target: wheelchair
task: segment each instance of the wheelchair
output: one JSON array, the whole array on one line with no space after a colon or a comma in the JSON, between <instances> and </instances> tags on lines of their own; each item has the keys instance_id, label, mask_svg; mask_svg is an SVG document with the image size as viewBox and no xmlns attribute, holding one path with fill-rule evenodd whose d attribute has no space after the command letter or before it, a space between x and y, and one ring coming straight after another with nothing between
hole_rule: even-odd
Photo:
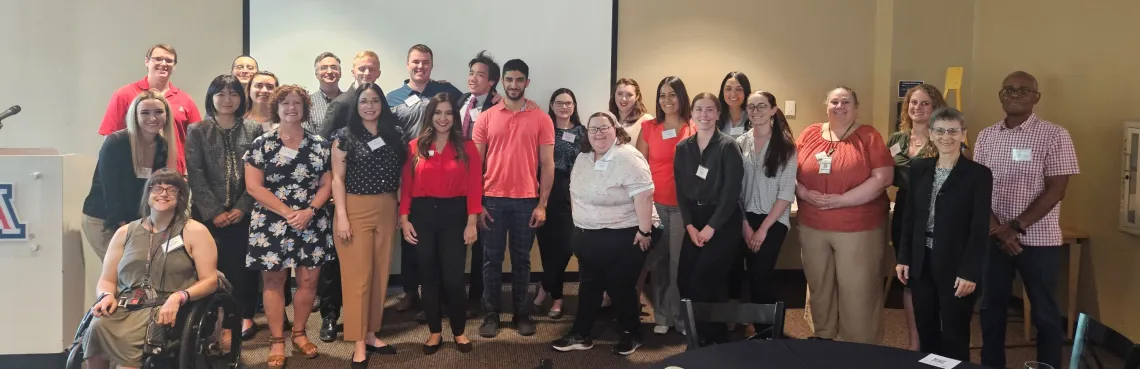
<instances>
[{"instance_id":1,"label":"wheelchair","mask_svg":"<svg viewBox=\"0 0 1140 369\"><path fill-rule=\"evenodd\" d=\"M230 368L239 368L241 355L241 340L240 335L241 319L236 302L231 294L232 286L224 277L222 273L218 272L219 287L213 295L188 303L180 308L175 326L167 331L166 343L164 347L144 347L142 363L143 368L213 369ZM94 315L89 309L80 324L72 344L67 351L67 369L81 369L84 364L84 352L82 344ZM222 349L222 326L232 327L230 347L228 353Z\"/></svg>"}]
</instances>

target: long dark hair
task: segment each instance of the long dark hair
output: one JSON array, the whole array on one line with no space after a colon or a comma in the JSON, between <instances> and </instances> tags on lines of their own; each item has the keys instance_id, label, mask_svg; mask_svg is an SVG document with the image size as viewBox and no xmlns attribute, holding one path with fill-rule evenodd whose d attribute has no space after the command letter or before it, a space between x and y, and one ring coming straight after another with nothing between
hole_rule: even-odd
<instances>
[{"instance_id":1,"label":"long dark hair","mask_svg":"<svg viewBox=\"0 0 1140 369\"><path fill-rule=\"evenodd\" d=\"M185 178L179 173L173 169L169 168L164 168L156 171L150 175L144 187L140 209L140 213L144 219L149 217L152 211L149 203L149 199L151 194L151 188L157 185L169 185L175 187L178 191L173 217L170 225L178 224L189 220L190 210L190 188Z\"/></svg>"},{"instance_id":2,"label":"long dark hair","mask_svg":"<svg viewBox=\"0 0 1140 369\"><path fill-rule=\"evenodd\" d=\"M452 101L452 96L447 92L437 94L431 98L425 108L420 126L421 130L417 137L417 144L412 164L412 169L416 166L420 159L427 158L438 133L434 127L433 118L437 107L442 103L448 103L451 107L452 125L448 132L448 141L455 149L457 154L456 158L462 162L466 168L470 162L464 146L466 139L462 132L459 115L459 109Z\"/></svg>"},{"instance_id":3,"label":"long dark hair","mask_svg":"<svg viewBox=\"0 0 1140 369\"><path fill-rule=\"evenodd\" d=\"M795 152L794 138L787 120L782 111L776 106L776 97L768 91L757 91L751 95L759 95L764 97L769 105L776 111L772 117L772 132L768 145L768 149L764 159L765 175L770 178L776 177L778 169L785 166ZM759 142L755 145L761 145Z\"/></svg>"},{"instance_id":4,"label":"long dark hair","mask_svg":"<svg viewBox=\"0 0 1140 369\"><path fill-rule=\"evenodd\" d=\"M378 118L377 131L386 144L394 147L401 163L406 159L407 151L406 147L403 143L401 133L398 127L400 123L398 119L389 107L384 92L376 83L366 83L356 88L355 94L358 100L349 105L348 121L347 126L349 135L353 136L358 141L364 141L369 135L363 124L363 119L360 114L359 99L365 90L370 90L376 93L380 99L380 114Z\"/></svg>"},{"instance_id":5,"label":"long dark hair","mask_svg":"<svg viewBox=\"0 0 1140 369\"><path fill-rule=\"evenodd\" d=\"M575 94L568 88L560 88L555 90L551 96L548 108L548 114L553 123L558 121L554 111L554 104L557 97L562 94L567 94L570 96L573 103L573 110L569 119L573 125L582 125L579 117L577 100Z\"/></svg>"},{"instance_id":6,"label":"long dark hair","mask_svg":"<svg viewBox=\"0 0 1140 369\"><path fill-rule=\"evenodd\" d=\"M622 123L634 123L646 113L647 109L643 102L643 96L639 84L633 78L620 78L614 85L610 95L609 104L609 111L616 116L619 120L623 120ZM616 89L622 85L628 85L634 87L635 102L631 108L631 121L624 121L616 101Z\"/></svg>"},{"instance_id":7,"label":"long dark hair","mask_svg":"<svg viewBox=\"0 0 1140 369\"><path fill-rule=\"evenodd\" d=\"M718 95L720 107L720 118L718 124L718 129L725 129L731 118L730 108L724 96L724 89L729 79L735 79L744 90L744 101L741 106L742 114L744 117L744 130L751 129L751 123L747 118L747 113L744 108L747 104L747 97L751 95L752 91L748 77L743 72L734 71L728 73L722 81Z\"/></svg>"},{"instance_id":8,"label":"long dark hair","mask_svg":"<svg viewBox=\"0 0 1140 369\"><path fill-rule=\"evenodd\" d=\"M678 112L683 124L687 124L691 117L691 107L689 98L686 87L681 79L675 76L669 76L662 79L659 84L655 94L656 103L655 120L657 124L664 124L666 117L660 103L660 95L663 86L668 85L673 89L677 96L678 102Z\"/></svg>"}]
</instances>

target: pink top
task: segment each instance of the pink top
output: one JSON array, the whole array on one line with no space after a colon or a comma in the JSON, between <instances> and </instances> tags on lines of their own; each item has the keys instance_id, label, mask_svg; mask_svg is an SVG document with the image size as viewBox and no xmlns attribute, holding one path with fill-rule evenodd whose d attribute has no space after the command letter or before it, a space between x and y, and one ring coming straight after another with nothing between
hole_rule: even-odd
<instances>
[{"instance_id":1,"label":"pink top","mask_svg":"<svg viewBox=\"0 0 1140 369\"><path fill-rule=\"evenodd\" d=\"M682 140L695 134L697 129L691 122L671 131L674 136L668 139L664 138L665 132L663 124L658 124L654 118L641 123L640 135L649 147L647 160L650 168L655 189L653 198L654 202L670 206L678 206L673 164L677 144Z\"/></svg>"},{"instance_id":2,"label":"pink top","mask_svg":"<svg viewBox=\"0 0 1140 369\"><path fill-rule=\"evenodd\" d=\"M893 159L878 131L867 125L859 125L845 138L838 142L824 140L822 136L822 123L817 123L808 127L799 135L796 143L797 153L797 181L806 188L826 194L843 194L870 179L872 169L895 166ZM879 197L862 205L826 210L822 210L805 201L799 201L797 218L800 224L819 230L838 232L855 232L872 230L882 226L887 218L889 202L885 189ZM831 155L833 159L830 174L820 174L820 163L815 156L820 153L825 153L832 148L836 148Z\"/></svg>"},{"instance_id":3,"label":"pink top","mask_svg":"<svg viewBox=\"0 0 1140 369\"><path fill-rule=\"evenodd\" d=\"M546 112L536 109L513 112L506 107L505 102L500 102L479 115L475 122L473 142L486 145L485 155L486 171L484 175L484 196L522 199L539 198L538 168L539 164L539 146L555 144L553 121Z\"/></svg>"}]
</instances>

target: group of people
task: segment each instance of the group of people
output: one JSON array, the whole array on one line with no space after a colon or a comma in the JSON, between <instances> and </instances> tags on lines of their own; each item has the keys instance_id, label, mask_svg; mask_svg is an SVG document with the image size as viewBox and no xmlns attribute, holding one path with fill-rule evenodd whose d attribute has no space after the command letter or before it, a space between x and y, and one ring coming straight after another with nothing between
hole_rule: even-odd
<instances>
[{"instance_id":1,"label":"group of people","mask_svg":"<svg viewBox=\"0 0 1140 369\"><path fill-rule=\"evenodd\" d=\"M212 293L217 269L230 280L244 320L241 327L227 327L223 340L252 338L258 329L251 319L261 306L270 325L269 367L285 366L286 326L294 352L310 358L320 354L303 329L311 311L322 312L321 341L335 341L338 319L344 320L344 340L355 342L352 367L366 367L370 353L396 354L380 337L394 239L400 239L403 288L398 310L418 308L430 331L422 352L433 355L443 345L442 320L446 315L457 350L470 353L474 346L464 332L465 321L482 311L481 337L495 338L503 325L500 294L503 258L510 253L513 277L511 326L523 337L535 334L534 313L545 308L550 319L561 319L565 270L572 254L577 256L580 275L579 304L571 330L551 346L560 351L592 349L591 329L602 306L613 305L621 331L612 352L628 356L641 345L639 296L644 289L654 311L654 334L685 333L679 301L723 302L747 295L753 303L775 303L773 272L795 208L815 338L879 343L890 187L898 187L890 233L897 257L896 275L906 286L912 348L968 361L969 325L977 289L982 289L983 364L1003 368L1006 309L1014 270L1023 273L1039 331L1039 362L1059 363L1061 322L1053 292L1061 242L1057 216L1067 177L1079 172L1069 133L1031 112L1040 97L1035 78L1021 71L1008 76L998 94L1007 118L981 131L972 149L966 148L966 117L946 105L936 87L922 84L908 91L900 130L885 141L874 127L859 122L857 92L841 86L826 93L827 122L810 125L795 138L774 94L754 89L744 72L725 75L719 92L690 95L680 77L666 77L656 86L656 111L646 109L638 82L626 77L615 82L607 111L593 112L581 121L574 92L564 87L553 92L546 112L526 96L530 66L516 58L500 66L483 51L468 62L468 93L431 78L434 54L425 44L409 48L404 86L385 94L375 82L380 75L378 55L364 50L352 59L352 88L340 90L341 59L332 53L319 54L312 65L321 88L310 93L298 85L282 85L250 56L241 56L207 87L204 120L189 97L170 83L178 55L170 45L154 45L146 54L147 77L115 92L99 133L107 135L84 210L84 232L104 264L94 322L84 347L92 367L140 365L142 332L134 332L149 316L114 309L118 297L140 293L168 301L147 311L169 324L180 305ZM544 274L536 295L529 294L530 251L537 237ZM703 344L727 341L724 324L698 324L696 333ZM752 338L770 337L771 326L748 327ZM467 252L472 252L470 290L464 290ZM171 239L187 254L171 264ZM295 272L297 292L286 294L289 271ZM174 277L151 287L153 273ZM286 321L285 307L292 303L296 324Z\"/></svg>"}]
</instances>

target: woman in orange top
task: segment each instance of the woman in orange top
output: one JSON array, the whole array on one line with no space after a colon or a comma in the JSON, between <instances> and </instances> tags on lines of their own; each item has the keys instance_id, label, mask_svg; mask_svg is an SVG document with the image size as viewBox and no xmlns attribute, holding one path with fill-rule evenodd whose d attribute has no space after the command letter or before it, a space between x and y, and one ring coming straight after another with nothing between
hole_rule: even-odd
<instances>
[{"instance_id":1,"label":"woman in orange top","mask_svg":"<svg viewBox=\"0 0 1140 369\"><path fill-rule=\"evenodd\" d=\"M658 104L655 118L641 123L641 130L637 140L636 147L648 161L654 184L654 205L666 231L664 236L651 251L647 259L648 269L653 276L650 297L654 306L655 322L654 334L666 334L671 326L682 332L680 300L677 284L677 273L682 240L686 235L678 204L673 171L673 163L677 144L682 140L695 134L696 130L691 121L691 106L685 85L678 77L668 76L661 81L657 89Z\"/></svg>"},{"instance_id":2,"label":"woman in orange top","mask_svg":"<svg viewBox=\"0 0 1140 369\"><path fill-rule=\"evenodd\" d=\"M811 312L816 338L833 339L837 337L848 341L877 344L881 339L882 261L886 243L885 226L889 202L885 190L892 183L894 162L879 132L873 128L856 122L857 96L849 87L839 87L828 93L827 104L828 122L811 125L800 134L796 144L798 161L796 194L799 202L798 217L804 269L810 290Z\"/></svg>"}]
</instances>

